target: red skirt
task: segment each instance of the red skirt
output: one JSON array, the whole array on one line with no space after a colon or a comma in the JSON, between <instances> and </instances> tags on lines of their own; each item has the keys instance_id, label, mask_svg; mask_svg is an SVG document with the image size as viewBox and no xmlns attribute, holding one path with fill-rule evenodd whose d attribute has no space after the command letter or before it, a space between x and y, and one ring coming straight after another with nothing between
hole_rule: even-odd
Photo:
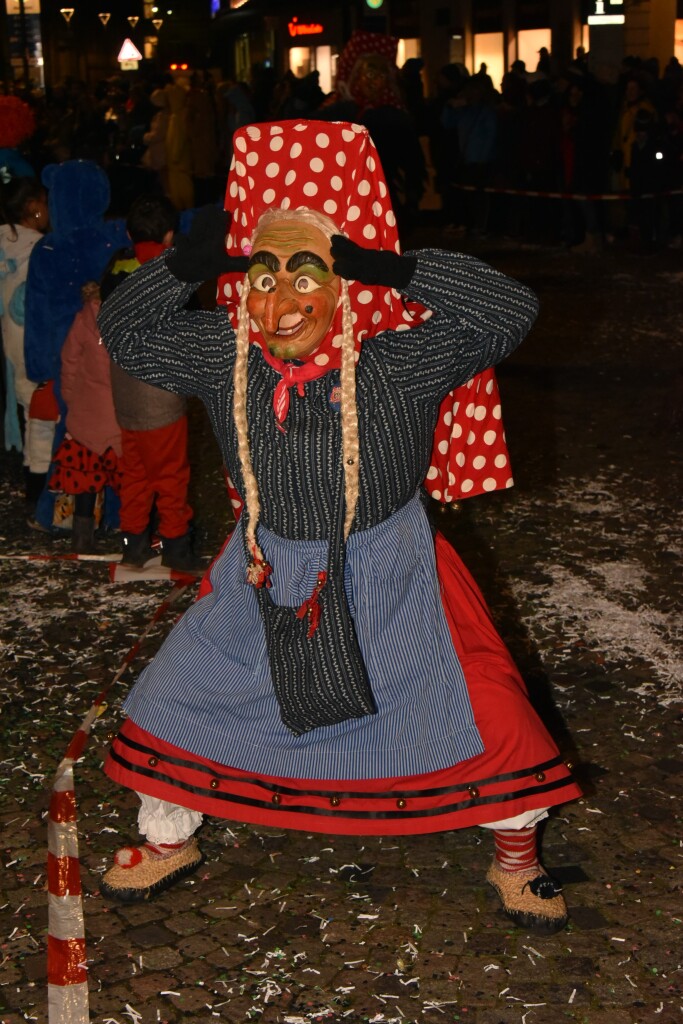
<instances>
[{"instance_id":1,"label":"red skirt","mask_svg":"<svg viewBox=\"0 0 683 1024\"><path fill-rule=\"evenodd\" d=\"M255 774L211 761L160 740L127 719L112 745L104 769L112 779L136 791L218 817L255 824L331 834L402 835L434 832L492 823L573 800L582 794L554 743L529 702L524 682L494 627L480 591L453 548L439 533L436 539L436 557L445 614L467 684L474 717L484 745L482 754L433 773L401 777L358 780L326 780L286 778Z\"/></svg>"},{"instance_id":2,"label":"red skirt","mask_svg":"<svg viewBox=\"0 0 683 1024\"><path fill-rule=\"evenodd\" d=\"M67 437L60 445L53 457L55 467L48 484L49 490L74 495L85 493L97 493L107 486L112 487L117 494L120 488L121 475L118 464L119 460L114 450L110 446L101 456L73 438Z\"/></svg>"}]
</instances>

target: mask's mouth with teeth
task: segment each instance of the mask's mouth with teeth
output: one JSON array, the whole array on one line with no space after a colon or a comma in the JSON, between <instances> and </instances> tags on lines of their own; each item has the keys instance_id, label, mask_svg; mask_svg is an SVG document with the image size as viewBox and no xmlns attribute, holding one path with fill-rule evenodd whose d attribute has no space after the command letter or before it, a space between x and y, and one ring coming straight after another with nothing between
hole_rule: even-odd
<instances>
[{"instance_id":1,"label":"mask's mouth with teeth","mask_svg":"<svg viewBox=\"0 0 683 1024\"><path fill-rule=\"evenodd\" d=\"M278 337L290 337L297 333L305 324L305 320L297 313L284 315L280 318L275 335Z\"/></svg>"}]
</instances>

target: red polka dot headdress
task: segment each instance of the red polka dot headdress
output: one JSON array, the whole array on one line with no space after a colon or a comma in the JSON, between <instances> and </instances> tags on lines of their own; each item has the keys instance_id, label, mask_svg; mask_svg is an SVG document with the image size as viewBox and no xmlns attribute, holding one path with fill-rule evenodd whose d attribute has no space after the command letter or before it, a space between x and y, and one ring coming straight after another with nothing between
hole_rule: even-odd
<instances>
[{"instance_id":1,"label":"red polka dot headdress","mask_svg":"<svg viewBox=\"0 0 683 1024\"><path fill-rule=\"evenodd\" d=\"M337 82L348 82L356 62L362 57L371 54L378 54L386 58L387 62L392 65L396 64L398 49L399 39L390 35L375 33L357 29L353 31L339 58L337 69Z\"/></svg>"},{"instance_id":2,"label":"red polka dot headdress","mask_svg":"<svg viewBox=\"0 0 683 1024\"><path fill-rule=\"evenodd\" d=\"M395 77L397 70L396 64L399 39L392 36L355 29L339 57L336 80L336 91L343 98L352 97L363 112L368 105L379 106L387 105L397 107L403 106ZM379 94L375 96L372 103L368 104L368 99L354 84L354 75L360 60L369 55L382 56L386 61L388 72L394 76L393 80L385 85Z\"/></svg>"},{"instance_id":3,"label":"red polka dot headdress","mask_svg":"<svg viewBox=\"0 0 683 1024\"><path fill-rule=\"evenodd\" d=\"M286 210L309 209L326 215L336 224L340 232L361 246L400 252L396 219L377 151L365 127L344 122L288 121L278 123L251 125L238 129L233 136L234 154L227 185L226 208L232 215L231 229L226 242L229 255L248 254L259 218L272 208ZM410 312L398 292L382 287L349 282L349 296L354 315L354 332L357 345L387 329L404 330L417 323L427 314L423 307L411 303ZM235 275L227 275L219 281L218 301L226 304L235 327L242 283ZM338 309L334 329L339 335L341 313ZM259 341L260 335L254 330L252 340Z\"/></svg>"}]
</instances>

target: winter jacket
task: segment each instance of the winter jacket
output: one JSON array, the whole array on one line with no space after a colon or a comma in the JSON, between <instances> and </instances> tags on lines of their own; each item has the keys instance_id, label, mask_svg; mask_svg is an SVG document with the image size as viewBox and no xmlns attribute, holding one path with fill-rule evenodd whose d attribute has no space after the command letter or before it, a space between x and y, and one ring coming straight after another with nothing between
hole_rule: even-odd
<instances>
[{"instance_id":1,"label":"winter jacket","mask_svg":"<svg viewBox=\"0 0 683 1024\"><path fill-rule=\"evenodd\" d=\"M0 320L4 353L14 370L14 384L17 400L27 408L36 385L27 378L24 356L24 328L26 280L31 252L42 236L38 231L18 225L15 230L7 224L0 226Z\"/></svg>"},{"instance_id":2,"label":"winter jacket","mask_svg":"<svg viewBox=\"0 0 683 1024\"><path fill-rule=\"evenodd\" d=\"M63 397L67 404L66 429L73 438L94 452L101 455L111 446L118 456L121 454L121 436L113 404L110 370L111 362L107 350L102 343L96 319L100 306L99 300L90 300L76 316L61 352L61 387Z\"/></svg>"}]
</instances>

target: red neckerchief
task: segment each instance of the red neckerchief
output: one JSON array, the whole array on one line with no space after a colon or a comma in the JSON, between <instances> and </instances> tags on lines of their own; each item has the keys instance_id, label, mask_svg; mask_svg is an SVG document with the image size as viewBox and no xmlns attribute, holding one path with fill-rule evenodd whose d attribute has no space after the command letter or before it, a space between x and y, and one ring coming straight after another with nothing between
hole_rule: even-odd
<instances>
[{"instance_id":1,"label":"red neckerchief","mask_svg":"<svg viewBox=\"0 0 683 1024\"><path fill-rule=\"evenodd\" d=\"M144 264L162 253L169 247L161 243L153 241L144 241L133 244L135 257L140 264Z\"/></svg>"},{"instance_id":2,"label":"red neckerchief","mask_svg":"<svg viewBox=\"0 0 683 1024\"><path fill-rule=\"evenodd\" d=\"M275 387L273 398L273 406L278 428L283 429L280 425L286 418L290 403L290 388L296 385L299 396L304 397L304 383L320 378L332 370L341 368L341 348L336 348L331 344L335 331L330 331L317 350L301 362L287 361L281 360L271 354L266 345L257 338L255 342L259 347L265 360L282 378ZM322 365L315 362L315 358L321 355L328 355L328 360Z\"/></svg>"}]
</instances>

